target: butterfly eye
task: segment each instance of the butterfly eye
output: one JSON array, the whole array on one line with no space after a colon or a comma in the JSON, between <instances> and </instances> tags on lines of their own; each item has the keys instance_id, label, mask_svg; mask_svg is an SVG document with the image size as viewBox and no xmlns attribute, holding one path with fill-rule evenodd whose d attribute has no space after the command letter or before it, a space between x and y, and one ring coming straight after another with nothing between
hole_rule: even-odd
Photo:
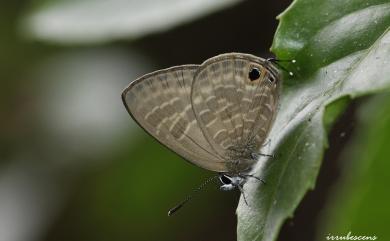
<instances>
[{"instance_id":1,"label":"butterfly eye","mask_svg":"<svg viewBox=\"0 0 390 241\"><path fill-rule=\"evenodd\" d=\"M231 178L230 178L225 175L220 175L220 177L219 177L221 182L226 185L233 183L232 182Z\"/></svg>"},{"instance_id":2,"label":"butterfly eye","mask_svg":"<svg viewBox=\"0 0 390 241\"><path fill-rule=\"evenodd\" d=\"M260 78L260 70L257 68L252 68L250 71L248 76L251 81L254 81Z\"/></svg>"}]
</instances>

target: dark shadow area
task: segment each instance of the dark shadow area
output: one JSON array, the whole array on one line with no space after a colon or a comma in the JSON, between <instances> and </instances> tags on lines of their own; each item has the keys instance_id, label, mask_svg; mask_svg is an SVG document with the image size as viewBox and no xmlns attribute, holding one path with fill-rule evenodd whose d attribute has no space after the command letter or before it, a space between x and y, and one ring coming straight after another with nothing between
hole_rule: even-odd
<instances>
[{"instance_id":1,"label":"dark shadow area","mask_svg":"<svg viewBox=\"0 0 390 241\"><path fill-rule=\"evenodd\" d=\"M272 43L274 34L276 30L278 23L276 16L282 12L290 3L290 1L260 1L253 0L249 1L244 1L240 4L223 11L200 19L196 21L179 27L167 33L153 35L138 41L132 46L142 51L155 59L165 67L189 63L198 64L209 58L218 54L230 52L237 52L250 53L258 56L265 57L271 56L269 49Z\"/></svg>"}]
</instances>

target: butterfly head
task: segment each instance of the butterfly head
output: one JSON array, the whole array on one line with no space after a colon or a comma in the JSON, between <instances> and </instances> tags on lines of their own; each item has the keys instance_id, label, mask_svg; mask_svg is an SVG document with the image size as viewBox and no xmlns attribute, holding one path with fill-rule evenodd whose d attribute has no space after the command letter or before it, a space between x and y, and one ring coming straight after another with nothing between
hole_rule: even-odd
<instances>
[{"instance_id":1,"label":"butterfly head","mask_svg":"<svg viewBox=\"0 0 390 241\"><path fill-rule=\"evenodd\" d=\"M220 174L219 176L219 180L220 180L222 184L220 187L221 190L226 191L234 190L235 189L241 187L245 184L246 180L246 178L241 176L232 176L225 174Z\"/></svg>"}]
</instances>

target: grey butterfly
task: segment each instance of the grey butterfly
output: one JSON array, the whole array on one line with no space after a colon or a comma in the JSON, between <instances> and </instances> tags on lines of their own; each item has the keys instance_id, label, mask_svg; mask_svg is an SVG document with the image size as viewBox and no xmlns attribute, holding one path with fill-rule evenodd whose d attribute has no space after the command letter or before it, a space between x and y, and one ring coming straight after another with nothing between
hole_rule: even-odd
<instances>
[{"instance_id":1,"label":"grey butterfly","mask_svg":"<svg viewBox=\"0 0 390 241\"><path fill-rule=\"evenodd\" d=\"M161 143L191 163L208 170L218 172L222 190L231 190L237 188L243 193L243 186L248 177L258 178L249 174L253 165L257 162L260 148L265 141L274 121L277 110L281 81L281 74L274 62L248 54L236 53L227 53L210 58L200 65L182 65L156 71L145 75L131 82L122 94L122 100L132 118L147 132ZM169 215L173 213L191 198L190 195L187 199L170 211Z\"/></svg>"}]
</instances>

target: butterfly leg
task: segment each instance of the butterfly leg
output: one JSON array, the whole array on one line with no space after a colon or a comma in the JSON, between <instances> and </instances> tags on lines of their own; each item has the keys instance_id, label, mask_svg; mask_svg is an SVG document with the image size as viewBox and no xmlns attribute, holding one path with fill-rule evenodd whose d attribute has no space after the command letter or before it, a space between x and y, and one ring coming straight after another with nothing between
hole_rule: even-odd
<instances>
[{"instance_id":1,"label":"butterfly leg","mask_svg":"<svg viewBox=\"0 0 390 241\"><path fill-rule=\"evenodd\" d=\"M254 153L252 153L252 158L258 159L260 156L264 156L273 158L276 157L272 154L255 153ZM263 144L262 145L263 147L267 145L271 145L271 139L269 139Z\"/></svg>"},{"instance_id":2,"label":"butterfly leg","mask_svg":"<svg viewBox=\"0 0 390 241\"><path fill-rule=\"evenodd\" d=\"M249 206L247 200L242 186L241 185L237 185L237 187L241 193L245 202L247 206Z\"/></svg>"},{"instance_id":3,"label":"butterfly leg","mask_svg":"<svg viewBox=\"0 0 390 241\"><path fill-rule=\"evenodd\" d=\"M240 174L241 177L246 178L250 177L255 179L263 183L264 184L266 184L266 182L260 178L251 174Z\"/></svg>"},{"instance_id":4,"label":"butterfly leg","mask_svg":"<svg viewBox=\"0 0 390 241\"><path fill-rule=\"evenodd\" d=\"M267 139L267 141L262 144L263 147L266 146L271 143L271 139L269 139L271 138Z\"/></svg>"},{"instance_id":5,"label":"butterfly leg","mask_svg":"<svg viewBox=\"0 0 390 241\"><path fill-rule=\"evenodd\" d=\"M269 157L273 158L276 157L272 154L268 154L258 153L253 153L251 154L252 158L257 159L261 156Z\"/></svg>"}]
</instances>

